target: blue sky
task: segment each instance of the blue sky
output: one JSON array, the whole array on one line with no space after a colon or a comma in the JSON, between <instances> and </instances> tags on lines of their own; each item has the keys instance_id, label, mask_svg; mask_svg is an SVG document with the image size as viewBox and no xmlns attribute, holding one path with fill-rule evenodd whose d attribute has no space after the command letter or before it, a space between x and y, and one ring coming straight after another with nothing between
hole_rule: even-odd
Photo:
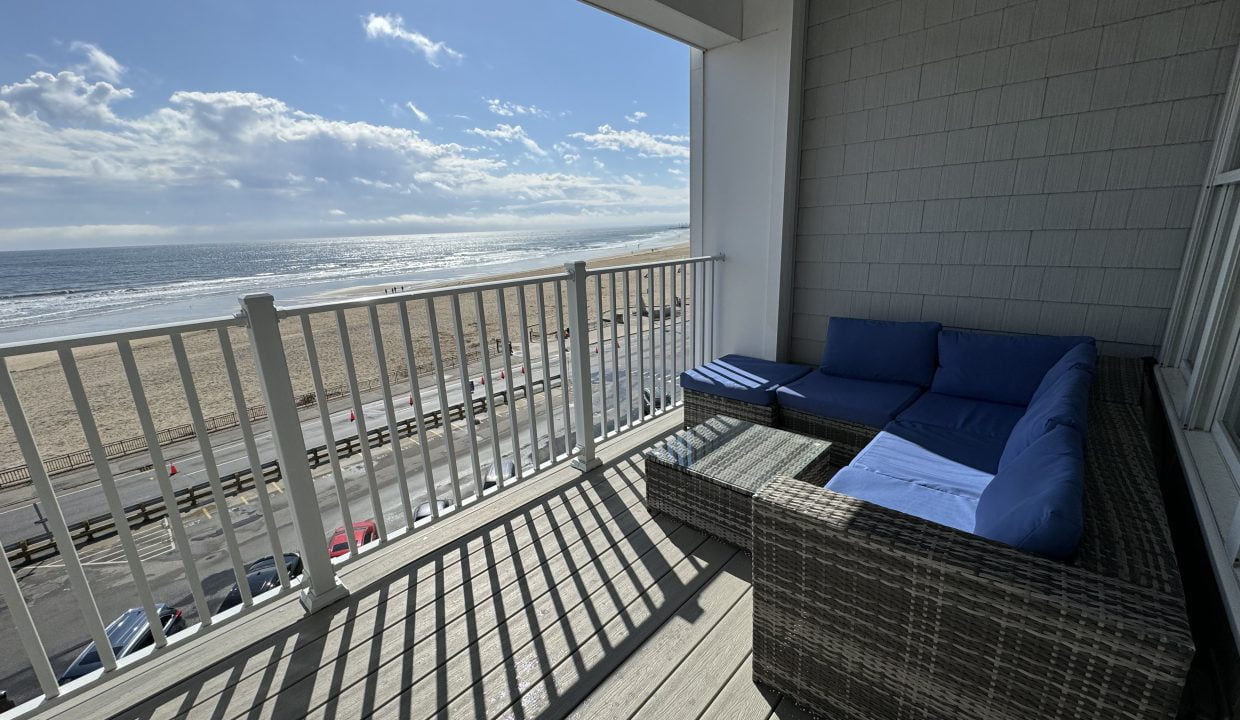
<instances>
[{"instance_id":1,"label":"blue sky","mask_svg":"<svg viewBox=\"0 0 1240 720\"><path fill-rule=\"evenodd\" d=\"M366 235L454 230L687 223L688 211L688 48L574 0L426 0L404 3L230 2L25 3L9 7L0 34L0 249L236 238Z\"/></svg>"}]
</instances>

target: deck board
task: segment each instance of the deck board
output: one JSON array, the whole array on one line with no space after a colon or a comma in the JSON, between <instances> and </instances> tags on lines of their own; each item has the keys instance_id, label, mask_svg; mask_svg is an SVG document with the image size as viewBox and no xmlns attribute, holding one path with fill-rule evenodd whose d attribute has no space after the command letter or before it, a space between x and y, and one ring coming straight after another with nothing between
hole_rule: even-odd
<instances>
[{"instance_id":1,"label":"deck board","mask_svg":"<svg viewBox=\"0 0 1240 720\"><path fill-rule=\"evenodd\" d=\"M773 692L755 687L751 678L752 614L749 556L666 515L651 516L644 505L641 450L676 428L674 416L601 445L604 467L583 475L563 467L535 476L505 498L493 498L487 506L453 519L456 536L425 534L402 540L376 552L373 569L353 571L369 583L340 604L309 617L269 611L269 620L242 618L251 636L230 635L225 627L192 642L227 641L235 645L220 660L220 647L203 649L210 661L192 665L192 651L174 657L166 674L182 681L150 690L156 679L147 674L136 686L146 694L125 695L118 676L111 693L100 693L99 716L228 720L234 718L544 718L713 717L803 720L805 714Z\"/></svg>"}]
</instances>

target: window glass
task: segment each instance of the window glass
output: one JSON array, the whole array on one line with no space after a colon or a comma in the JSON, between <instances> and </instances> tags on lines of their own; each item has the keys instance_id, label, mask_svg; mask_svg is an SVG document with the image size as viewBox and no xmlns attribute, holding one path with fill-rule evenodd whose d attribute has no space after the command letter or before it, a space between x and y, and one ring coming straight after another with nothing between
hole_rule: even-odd
<instances>
[{"instance_id":1,"label":"window glass","mask_svg":"<svg viewBox=\"0 0 1240 720\"><path fill-rule=\"evenodd\" d=\"M1225 186L1214 189L1208 220L1212 223L1206 233L1211 240L1206 246L1212 248L1206 260L1206 266L1201 283L1197 289L1199 300L1191 320L1191 331L1188 342L1185 346L1184 362L1191 368L1194 366L1211 306L1224 248L1229 239L1233 223L1236 217L1238 202L1240 193L1235 192L1233 186Z\"/></svg>"}]
</instances>

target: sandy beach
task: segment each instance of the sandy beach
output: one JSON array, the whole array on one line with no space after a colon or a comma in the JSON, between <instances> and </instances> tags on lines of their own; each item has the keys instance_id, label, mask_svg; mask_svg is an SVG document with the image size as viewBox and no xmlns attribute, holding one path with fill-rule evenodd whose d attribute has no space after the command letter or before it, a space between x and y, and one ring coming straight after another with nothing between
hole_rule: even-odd
<instances>
[{"instance_id":1,"label":"sandy beach","mask_svg":"<svg viewBox=\"0 0 1240 720\"><path fill-rule=\"evenodd\" d=\"M44 458L85 448L85 440L57 357L51 352L8 359L23 406ZM75 354L99 431L105 442L140 435L134 404L114 344L78 349ZM132 343L156 426L162 428L190 422L185 397L168 338L156 338ZM205 416L227 413L235 408L215 331L185 334L184 342ZM311 324L326 387L347 381L335 313L312 314ZM362 309L345 311L359 380L377 378L377 359L367 312ZM287 320L280 325L296 393L313 391L300 322ZM407 303L418 371L425 376L433 366L427 304L423 299ZM396 303L380 306L379 315L384 354L390 370L406 367ZM230 335L248 406L261 403L245 328L232 328ZM461 297L461 317L471 375L481 375L479 320L473 295ZM434 304L445 367L459 365L451 300L441 297ZM668 248L634 252L588 261L591 268L668 260L688 256L687 244ZM0 415L0 469L23 464L6 416ZM501 336L496 292L483 292L483 312L491 345ZM450 285L535 276L562 272L562 265L440 283ZM521 334L518 297L514 288L506 291L510 339L519 351ZM555 291L553 283L542 284L547 332L555 333ZM385 286L361 286L331 293L333 299L382 295ZM530 289L525 298L528 327L539 330L538 293ZM601 285L605 316L608 312L610 287L605 277ZM591 327L598 321L592 287L589 306ZM630 290L632 311L638 309L634 274ZM617 281L617 308L623 313L623 294ZM668 273L667 299L672 302L672 273ZM143 317L134 316L132 326L144 325ZM394 393L408 388L397 384Z\"/></svg>"}]
</instances>

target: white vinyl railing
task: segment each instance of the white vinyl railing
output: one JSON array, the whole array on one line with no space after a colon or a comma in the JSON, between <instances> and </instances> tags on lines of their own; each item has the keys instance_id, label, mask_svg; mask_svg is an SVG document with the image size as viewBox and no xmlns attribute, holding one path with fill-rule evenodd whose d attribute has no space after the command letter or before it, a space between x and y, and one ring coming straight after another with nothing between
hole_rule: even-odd
<instances>
[{"instance_id":1,"label":"white vinyl railing","mask_svg":"<svg viewBox=\"0 0 1240 720\"><path fill-rule=\"evenodd\" d=\"M135 530L149 518L165 518L171 550L193 608L183 609L195 621L173 641L249 611L258 601L240 581L241 608L213 614L203 578L217 573L244 579L248 563L265 554L299 553L303 572L292 578L282 562L275 562L279 585L272 597L297 589L309 613L348 594L336 573L341 564L566 460L584 470L597 466L596 444L681 404L677 374L713 356L714 263L722 257L696 258L591 269L582 262L568 264L564 273L277 309L271 295L246 295L238 316L0 346L0 400L39 501L46 528L82 621L80 643L95 643L104 676L161 652L168 643L156 608L168 588L153 586ZM98 491L128 573L124 591L134 590L152 630L152 649L118 660L106 638L106 622L119 606L113 575L91 580L80 556L105 537L75 534L81 519L66 517L8 364L14 357L54 351L94 466L73 474L74 487ZM109 456L74 352L114 347L147 449L155 487L146 491ZM10 698L55 697L62 692L43 637L65 631L41 625L12 568L37 562L7 552L0 573L0 592L27 663L30 688L7 687ZM161 445L147 388L178 383L204 484L186 489L183 474L174 479L168 458L189 449ZM240 440L213 444L186 336L219 351L227 406L237 414ZM133 345L138 341L169 344L175 375L144 378ZM231 514L227 497L253 491L264 530L241 536ZM184 515L187 492L191 506L211 505L213 530L190 534ZM348 386L347 404L332 406L324 388L328 370ZM247 381L261 392L267 418L251 421L245 391ZM343 527L347 553L331 559L326 534ZM378 398L364 396L363 364L378 376ZM375 536L360 546L351 527L372 522ZM312 387L295 389L290 357L306 356L297 376ZM248 338L248 358L234 347L233 333ZM141 520L133 516L133 493L144 493ZM312 411L301 414L298 400L313 390ZM6 675L21 675L12 653ZM224 474L222 465L240 463L246 469Z\"/></svg>"}]
</instances>

